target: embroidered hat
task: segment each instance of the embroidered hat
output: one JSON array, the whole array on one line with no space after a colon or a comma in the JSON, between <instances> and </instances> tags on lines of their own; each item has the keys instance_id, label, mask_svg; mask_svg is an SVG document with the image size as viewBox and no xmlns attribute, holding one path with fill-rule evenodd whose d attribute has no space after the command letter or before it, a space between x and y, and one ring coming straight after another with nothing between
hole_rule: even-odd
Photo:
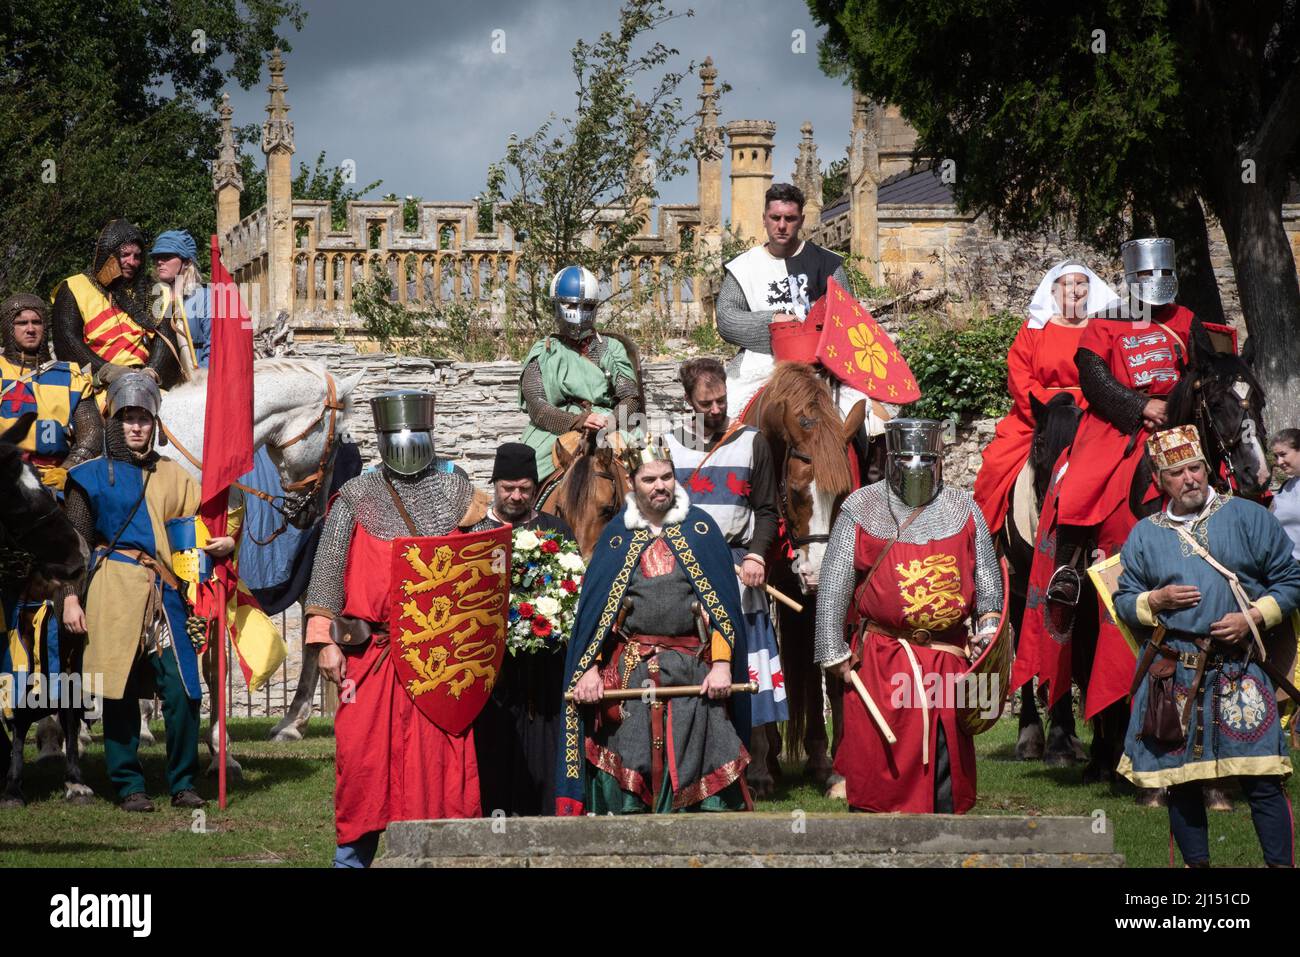
<instances>
[{"instance_id":1,"label":"embroidered hat","mask_svg":"<svg viewBox=\"0 0 1300 957\"><path fill-rule=\"evenodd\" d=\"M1157 432L1147 440L1147 449L1154 468L1159 471L1180 467L1188 462L1197 461L1206 462L1196 425L1189 425L1178 426Z\"/></svg>"}]
</instances>

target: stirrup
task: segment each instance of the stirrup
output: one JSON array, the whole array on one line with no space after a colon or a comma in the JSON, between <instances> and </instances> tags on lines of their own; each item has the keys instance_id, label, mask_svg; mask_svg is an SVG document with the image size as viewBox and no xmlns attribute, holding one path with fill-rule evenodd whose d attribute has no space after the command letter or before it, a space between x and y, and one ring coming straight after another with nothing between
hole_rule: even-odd
<instances>
[{"instance_id":1,"label":"stirrup","mask_svg":"<svg viewBox=\"0 0 1300 957\"><path fill-rule=\"evenodd\" d=\"M1080 573L1073 564L1059 566L1053 573L1045 590L1045 601L1051 604L1072 609L1078 605L1079 600L1082 589L1082 579Z\"/></svg>"},{"instance_id":2,"label":"stirrup","mask_svg":"<svg viewBox=\"0 0 1300 957\"><path fill-rule=\"evenodd\" d=\"M1047 631L1054 640L1060 643L1068 642L1072 635L1073 624L1082 588L1082 581L1079 571L1072 565L1065 565L1055 569L1044 594L1044 618Z\"/></svg>"}]
</instances>

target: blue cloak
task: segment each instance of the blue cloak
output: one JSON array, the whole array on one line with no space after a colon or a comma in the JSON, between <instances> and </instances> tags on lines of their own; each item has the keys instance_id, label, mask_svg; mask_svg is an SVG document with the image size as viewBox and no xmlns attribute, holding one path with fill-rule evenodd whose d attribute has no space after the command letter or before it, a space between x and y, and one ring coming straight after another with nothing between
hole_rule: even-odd
<instances>
[{"instance_id":1,"label":"blue cloak","mask_svg":"<svg viewBox=\"0 0 1300 957\"><path fill-rule=\"evenodd\" d=\"M583 583L565 664L565 692L571 692L583 674L592 666L616 622L617 614L642 552L654 540L648 528L628 529L626 507L607 524L592 553ZM683 522L664 526L663 535L689 577L699 602L708 614L713 627L731 647L732 681L741 683L749 680L741 603L731 550L714 521L701 509L691 505ZM558 751L556 781L557 815L579 813L584 800L586 767L584 741L587 732L581 706L566 701ZM749 695L741 694L730 698L730 718L744 746L749 744L751 720Z\"/></svg>"}]
</instances>

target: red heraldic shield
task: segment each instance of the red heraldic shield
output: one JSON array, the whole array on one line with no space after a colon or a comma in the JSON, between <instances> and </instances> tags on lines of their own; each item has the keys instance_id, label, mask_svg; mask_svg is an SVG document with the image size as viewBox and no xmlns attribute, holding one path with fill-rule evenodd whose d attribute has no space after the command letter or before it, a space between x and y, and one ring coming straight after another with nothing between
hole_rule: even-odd
<instances>
[{"instance_id":1,"label":"red heraldic shield","mask_svg":"<svg viewBox=\"0 0 1300 957\"><path fill-rule=\"evenodd\" d=\"M393 540L391 571L390 651L399 681L418 709L444 732L459 736L470 726L485 705L499 676L506 648L511 568L511 527L507 526L486 531L435 537L406 537Z\"/></svg>"}]
</instances>

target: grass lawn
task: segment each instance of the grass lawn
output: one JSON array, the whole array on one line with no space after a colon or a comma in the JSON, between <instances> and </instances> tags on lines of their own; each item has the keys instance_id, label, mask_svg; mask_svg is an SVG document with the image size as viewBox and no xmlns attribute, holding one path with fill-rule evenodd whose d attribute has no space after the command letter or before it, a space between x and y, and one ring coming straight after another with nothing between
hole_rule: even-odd
<instances>
[{"instance_id":1,"label":"grass lawn","mask_svg":"<svg viewBox=\"0 0 1300 957\"><path fill-rule=\"evenodd\" d=\"M195 822L194 813L171 808L164 795L164 752L161 744L141 751L147 780L159 809L152 815L127 815L105 799L86 807L67 806L62 799L62 762L29 763L25 790L29 803L27 808L0 810L0 866L110 867L115 866L325 866L333 853L333 742L327 722L316 718L305 741L275 745L265 739L274 719L231 719L235 753L244 768L244 781L232 785L230 806L224 812L209 804L204 820ZM1131 866L1161 867L1168 864L1168 813L1135 807L1131 795L1104 785L1081 785L1078 769L1053 769L1014 760L1015 720L1007 720L977 740L980 801L974 813L1026 815L1090 815L1099 809L1115 835L1115 845ZM1210 815L1212 858L1216 865L1258 866L1263 863L1246 804L1240 800L1232 813ZM820 812L844 810L790 773L772 800L760 802L759 810ZM85 779L101 799L112 794L104 767L102 746L96 741L82 760ZM215 800L216 782L214 777L200 782L200 794ZM1300 784L1294 776L1287 785L1293 805L1300 805ZM35 750L28 741L28 761L34 762ZM161 724L154 729L161 742Z\"/></svg>"}]
</instances>

